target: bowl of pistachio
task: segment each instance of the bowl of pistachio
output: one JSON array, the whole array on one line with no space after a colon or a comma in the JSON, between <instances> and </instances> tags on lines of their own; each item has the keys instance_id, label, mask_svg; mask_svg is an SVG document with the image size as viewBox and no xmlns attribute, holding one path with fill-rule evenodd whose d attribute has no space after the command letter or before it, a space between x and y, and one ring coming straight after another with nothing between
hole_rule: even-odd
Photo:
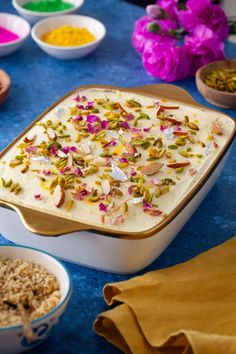
<instances>
[{"instance_id":1,"label":"bowl of pistachio","mask_svg":"<svg viewBox=\"0 0 236 354\"><path fill-rule=\"evenodd\" d=\"M202 67L197 71L196 76L196 85L199 91L206 100L211 103L220 107L225 108L229 108L233 109L236 108L236 59L227 59L225 60L212 62Z\"/></svg>"}]
</instances>

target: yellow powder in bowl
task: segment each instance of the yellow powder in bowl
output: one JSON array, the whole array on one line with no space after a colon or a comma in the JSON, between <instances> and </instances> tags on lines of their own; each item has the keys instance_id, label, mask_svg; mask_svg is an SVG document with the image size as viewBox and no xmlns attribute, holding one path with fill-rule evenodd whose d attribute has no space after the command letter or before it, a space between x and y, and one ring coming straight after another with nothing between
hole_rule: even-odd
<instances>
[{"instance_id":1,"label":"yellow powder in bowl","mask_svg":"<svg viewBox=\"0 0 236 354\"><path fill-rule=\"evenodd\" d=\"M94 41L96 39L95 37L90 31L85 28L78 28L71 26L62 26L44 34L41 39L48 44L60 46L81 46Z\"/></svg>"}]
</instances>

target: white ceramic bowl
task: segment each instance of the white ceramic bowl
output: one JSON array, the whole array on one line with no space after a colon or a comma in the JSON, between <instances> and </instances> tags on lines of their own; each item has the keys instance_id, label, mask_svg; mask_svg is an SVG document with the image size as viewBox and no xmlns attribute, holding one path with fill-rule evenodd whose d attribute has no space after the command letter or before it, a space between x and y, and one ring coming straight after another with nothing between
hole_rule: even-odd
<instances>
[{"instance_id":1,"label":"white ceramic bowl","mask_svg":"<svg viewBox=\"0 0 236 354\"><path fill-rule=\"evenodd\" d=\"M53 16L71 13L75 13L83 4L84 0L67 0L65 1L73 5L73 7L72 8L61 11L45 12L33 11L23 8L23 5L33 0L12 0L12 4L19 14L27 20L32 24L34 24L39 21L45 18Z\"/></svg>"},{"instance_id":2,"label":"white ceramic bowl","mask_svg":"<svg viewBox=\"0 0 236 354\"><path fill-rule=\"evenodd\" d=\"M9 42L0 44L0 57L2 57L11 53L19 49L29 35L30 33L30 26L27 21L18 16L7 13L0 13L0 26L8 30L13 32L19 36L20 38L14 41Z\"/></svg>"},{"instance_id":3,"label":"white ceramic bowl","mask_svg":"<svg viewBox=\"0 0 236 354\"><path fill-rule=\"evenodd\" d=\"M32 29L31 34L34 41L38 44L40 48L48 54L58 59L67 60L76 59L84 56L90 53L96 49L103 39L105 37L106 31L105 27L102 23L95 19L90 17L78 15L65 15L61 16L53 17L39 21ZM52 45L48 44L41 40L42 35L47 32L49 32L56 28L60 27L65 25L69 25L75 27L84 27L90 31L96 38L96 40L90 43L80 46L71 46L67 47Z\"/></svg>"},{"instance_id":4,"label":"white ceramic bowl","mask_svg":"<svg viewBox=\"0 0 236 354\"><path fill-rule=\"evenodd\" d=\"M72 280L67 270L62 263L47 253L28 247L16 246L0 246L0 257L2 256L12 258L17 258L27 260L31 260L45 267L49 271L55 275L58 280L60 285L61 297L60 303L50 312L42 317L32 321L32 328L37 337L37 340L29 343L23 333L23 329L22 325L11 326L7 327L0 327L0 354L17 354L33 347L39 344L48 337L53 327L57 324L67 305L72 292Z\"/></svg>"}]
</instances>

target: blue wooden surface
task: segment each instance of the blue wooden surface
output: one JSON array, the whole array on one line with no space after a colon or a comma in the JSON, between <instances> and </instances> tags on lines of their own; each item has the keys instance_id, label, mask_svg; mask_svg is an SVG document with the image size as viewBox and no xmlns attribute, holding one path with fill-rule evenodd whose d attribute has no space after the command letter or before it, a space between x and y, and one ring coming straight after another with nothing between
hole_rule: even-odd
<instances>
[{"instance_id":1,"label":"blue wooden surface","mask_svg":"<svg viewBox=\"0 0 236 354\"><path fill-rule=\"evenodd\" d=\"M161 82L156 79L150 77L145 73L138 55L132 47L130 38L134 21L144 13L143 9L120 0L86 0L80 12L86 15L92 16L102 21L107 26L107 36L103 43L95 53L83 59L65 62L56 60L43 53L30 38L19 51L4 58L0 58L0 67L8 72L12 79L12 87L9 99L0 109L0 149L4 148L13 139L38 115L53 102L68 91L81 85L97 83L128 87ZM165 252L150 266L140 273L169 266L186 260L230 238L236 234L236 145L234 144L230 157L221 176L212 190L202 204ZM111 354L120 353L115 348L93 333L92 325L96 315L107 308L103 300L101 291L104 283L119 281L129 277L110 274L88 269L75 265L67 264L73 278L74 289L71 301L63 318L51 337L39 347L27 352L34 354L44 354L48 353L59 354L90 354L94 353ZM177 84L189 91L197 101L211 107L198 93L193 79L187 79ZM0 12L14 12L10 0L0 0ZM226 49L228 56L236 58L236 45L228 43ZM236 110L225 110L230 115L236 119ZM0 245L8 243L0 234Z\"/></svg>"}]
</instances>

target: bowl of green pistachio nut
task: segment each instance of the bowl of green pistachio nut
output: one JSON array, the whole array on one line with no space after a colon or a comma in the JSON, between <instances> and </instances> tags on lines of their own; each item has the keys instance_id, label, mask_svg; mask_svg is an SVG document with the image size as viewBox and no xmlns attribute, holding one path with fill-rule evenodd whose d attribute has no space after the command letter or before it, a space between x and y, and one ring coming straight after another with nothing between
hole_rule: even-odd
<instances>
[{"instance_id":1,"label":"bowl of green pistachio nut","mask_svg":"<svg viewBox=\"0 0 236 354\"><path fill-rule=\"evenodd\" d=\"M220 107L233 109L236 108L236 59L227 59L224 60L212 62L202 67L197 71L196 76L196 85L199 91L206 100L211 103Z\"/></svg>"}]
</instances>

